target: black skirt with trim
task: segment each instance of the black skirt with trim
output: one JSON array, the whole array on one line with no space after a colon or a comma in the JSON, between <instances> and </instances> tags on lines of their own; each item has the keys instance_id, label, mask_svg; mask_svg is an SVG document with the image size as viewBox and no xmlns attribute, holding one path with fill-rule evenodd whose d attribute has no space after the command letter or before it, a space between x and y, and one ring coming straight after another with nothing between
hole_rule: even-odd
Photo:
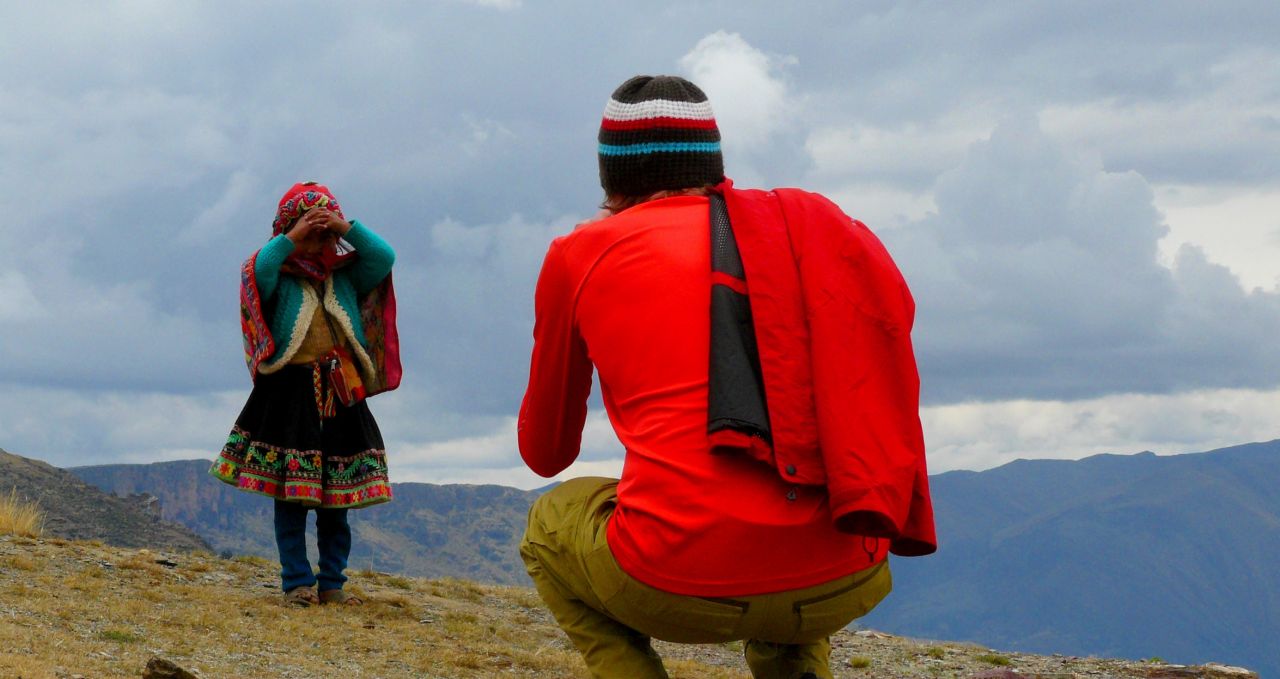
<instances>
[{"instance_id":1,"label":"black skirt with trim","mask_svg":"<svg viewBox=\"0 0 1280 679\"><path fill-rule=\"evenodd\" d=\"M327 375L313 364L287 365L277 372L258 375L251 393L210 473L239 489L305 505L332 508L356 508L390 501L392 494L388 478L384 444L377 424L364 400L348 407L336 402L333 417L322 418L318 402L327 395Z\"/></svg>"}]
</instances>

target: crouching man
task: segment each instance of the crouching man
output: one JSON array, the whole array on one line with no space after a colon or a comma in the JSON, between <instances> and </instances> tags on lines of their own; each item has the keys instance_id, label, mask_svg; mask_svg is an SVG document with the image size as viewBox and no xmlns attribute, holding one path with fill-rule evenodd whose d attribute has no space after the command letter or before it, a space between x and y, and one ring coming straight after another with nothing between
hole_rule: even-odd
<instances>
[{"instance_id":1,"label":"crouching man","mask_svg":"<svg viewBox=\"0 0 1280 679\"><path fill-rule=\"evenodd\" d=\"M915 305L895 264L873 234L819 195L792 189L739 191L724 177L719 132L705 94L684 78L639 76L618 87L605 109L597 151L606 212L550 244L536 288L534 342L529 383L519 416L519 446L526 465L547 478L563 471L578 457L594 365L610 421L626 452L621 479L573 478L545 494L533 505L520 551L539 593L596 677L667 677L649 639L695 644L744 640L746 660L754 677L830 677L828 636L875 607L892 588L887 555L920 556L936 549L918 410L919 381L910 340Z\"/></svg>"}]
</instances>

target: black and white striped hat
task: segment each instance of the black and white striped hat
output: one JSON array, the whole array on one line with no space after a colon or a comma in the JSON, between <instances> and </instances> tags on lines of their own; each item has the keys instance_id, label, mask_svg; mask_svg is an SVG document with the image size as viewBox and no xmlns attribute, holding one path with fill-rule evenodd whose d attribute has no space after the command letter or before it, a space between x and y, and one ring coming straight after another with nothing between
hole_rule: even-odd
<instances>
[{"instance_id":1,"label":"black and white striped hat","mask_svg":"<svg viewBox=\"0 0 1280 679\"><path fill-rule=\"evenodd\" d=\"M661 191L721 183L724 174L719 131L710 105L704 92L691 82L676 76L636 76L623 83L613 94L605 109L598 137L598 152L601 183L606 195L641 196Z\"/></svg>"}]
</instances>

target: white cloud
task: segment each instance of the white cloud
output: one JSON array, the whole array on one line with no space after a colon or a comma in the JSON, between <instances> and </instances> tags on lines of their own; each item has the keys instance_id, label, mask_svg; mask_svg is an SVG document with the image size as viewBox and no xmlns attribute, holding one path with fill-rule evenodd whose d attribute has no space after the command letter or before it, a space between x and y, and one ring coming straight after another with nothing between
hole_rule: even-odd
<instances>
[{"instance_id":1,"label":"white cloud","mask_svg":"<svg viewBox=\"0 0 1280 679\"><path fill-rule=\"evenodd\" d=\"M1246 289L1277 290L1280 286L1280 208L1280 190L1230 187L1204 187L1193 185L1169 185L1156 188L1156 200L1170 228L1170 232L1160 243L1162 255L1171 263L1179 247L1188 244L1198 245L1214 260L1228 265Z\"/></svg>"},{"instance_id":2,"label":"white cloud","mask_svg":"<svg viewBox=\"0 0 1280 679\"><path fill-rule=\"evenodd\" d=\"M930 192L915 192L876 182L853 182L840 184L833 188L819 191L841 207L845 213L869 226L874 231L896 228L922 219L937 210Z\"/></svg>"},{"instance_id":3,"label":"white cloud","mask_svg":"<svg viewBox=\"0 0 1280 679\"><path fill-rule=\"evenodd\" d=\"M596 461L582 460L576 462L562 473L551 479L540 477L522 465L510 467L500 467L477 469L438 468L426 473L405 472L395 465L394 461L389 463L393 482L404 481L443 484L455 483L470 484L496 484L528 490L544 487L552 483L585 476L620 477L623 463L622 457Z\"/></svg>"},{"instance_id":4,"label":"white cloud","mask_svg":"<svg viewBox=\"0 0 1280 679\"><path fill-rule=\"evenodd\" d=\"M515 10L523 6L523 0L457 0L459 1L468 4L501 10Z\"/></svg>"},{"instance_id":5,"label":"white cloud","mask_svg":"<svg viewBox=\"0 0 1280 679\"><path fill-rule=\"evenodd\" d=\"M231 173L224 191L214 202L203 209L188 226L179 233L178 242L185 244L207 244L217 239L226 237L232 229L238 227L237 218L251 210L265 214L270 203L266 190L259 178L252 171L241 169Z\"/></svg>"},{"instance_id":6,"label":"white cloud","mask_svg":"<svg viewBox=\"0 0 1280 679\"><path fill-rule=\"evenodd\" d=\"M468 142L462 145L463 151L473 156L492 151L494 147L509 144L517 139L515 133L500 121L466 115L463 119L470 132Z\"/></svg>"},{"instance_id":7,"label":"white cloud","mask_svg":"<svg viewBox=\"0 0 1280 679\"><path fill-rule=\"evenodd\" d=\"M813 162L812 179L829 182L834 179L851 179L902 184L923 188L929 185L941 172L959 164L972 144L990 136L995 123L986 116L969 113L965 116L953 115L934 120L927 126L917 123L908 123L893 127L881 127L866 123L814 127L805 139L805 148Z\"/></svg>"},{"instance_id":8,"label":"white cloud","mask_svg":"<svg viewBox=\"0 0 1280 679\"><path fill-rule=\"evenodd\" d=\"M926 407L922 413L931 472L994 467L1019 458L1074 459L1100 453L1130 453L1148 449L1161 454L1197 452L1225 446L1280 437L1274 414L1280 407L1280 390L1218 389L1171 395L1122 394L1071 402L1019 400ZM74 389L15 389L0 389L0 425L5 449L63 466L198 458L213 459L247 394L247 389L195 396L113 391L89 395ZM552 482L527 471L516 452L513 418L498 418L487 432L426 443L387 437L392 480L438 483L495 483L529 489ZM554 480L587 475L620 476L622 452L603 413L593 412L584 433L584 450L578 461ZM401 423L407 414L389 406L385 395L371 402L385 434L410 429Z\"/></svg>"},{"instance_id":9,"label":"white cloud","mask_svg":"<svg viewBox=\"0 0 1280 679\"><path fill-rule=\"evenodd\" d=\"M1280 63L1273 51L1248 50L1203 65L1184 76L1197 95L1130 101L1116 97L1049 104L1042 109L1041 121L1046 132L1071 144L1085 144L1100 151L1109 168L1136 168L1146 176L1163 183L1276 181L1280 176L1280 120L1276 113L1280 98Z\"/></svg>"},{"instance_id":10,"label":"white cloud","mask_svg":"<svg viewBox=\"0 0 1280 679\"><path fill-rule=\"evenodd\" d=\"M154 392L118 390L87 390L80 388L33 387L0 382L0 446L13 453L41 459L59 466L155 461L160 459L203 458L212 459L220 450L248 391L221 391L189 396Z\"/></svg>"},{"instance_id":11,"label":"white cloud","mask_svg":"<svg viewBox=\"0 0 1280 679\"><path fill-rule=\"evenodd\" d=\"M539 476L528 470L520 459L516 437L516 417L501 418L488 429L479 434L422 443L388 441L388 453L395 480L437 483L498 483L524 488L542 487L551 482L586 475L619 476L623 450L603 412L591 411L584 428L581 452L576 461L563 472L550 479Z\"/></svg>"},{"instance_id":12,"label":"white cloud","mask_svg":"<svg viewBox=\"0 0 1280 679\"><path fill-rule=\"evenodd\" d=\"M15 323L25 321L30 321L45 314L45 310L41 308L25 277L18 271L0 272L0 323Z\"/></svg>"},{"instance_id":13,"label":"white cloud","mask_svg":"<svg viewBox=\"0 0 1280 679\"><path fill-rule=\"evenodd\" d=\"M25 239L42 235L52 216L69 209L77 212L76 229L93 230L106 220L101 207L115 197L141 191L173 190L197 183L203 173L230 164L231 133L221 107L194 95L173 94L144 87L90 90L71 95L56 95L38 90L5 90L0 98L0 152L5 158L23 158L23 163L7 162L0 169L0 206L9 217L1 229ZM165 229L175 229L178 225L167 223Z\"/></svg>"},{"instance_id":14,"label":"white cloud","mask_svg":"<svg viewBox=\"0 0 1280 679\"><path fill-rule=\"evenodd\" d=\"M734 151L749 151L766 143L773 134L788 124L798 110L798 104L782 76L784 67L796 64L794 57L770 55L753 47L739 34L717 31L701 39L690 52L681 58L679 66L708 96L720 127L725 148Z\"/></svg>"},{"instance_id":15,"label":"white cloud","mask_svg":"<svg viewBox=\"0 0 1280 679\"><path fill-rule=\"evenodd\" d=\"M1071 402L1018 400L986 403L965 403L925 408L922 413L931 474L958 469L983 470L1021 458L1075 459L1100 453L1132 453L1148 450L1161 454L1200 452L1247 442L1280 439L1280 428L1273 414L1280 408L1280 390L1218 389L1167 395L1124 394Z\"/></svg>"},{"instance_id":16,"label":"white cloud","mask_svg":"<svg viewBox=\"0 0 1280 679\"><path fill-rule=\"evenodd\" d=\"M467 259L474 259L482 257L487 253L494 242L492 227L469 227L449 217L431 226L430 231L432 245L439 251L451 257L461 257Z\"/></svg>"},{"instance_id":17,"label":"white cloud","mask_svg":"<svg viewBox=\"0 0 1280 679\"><path fill-rule=\"evenodd\" d=\"M430 413L444 410L478 415L511 414L517 409L527 374L533 322L533 291L540 266L552 238L570 231L576 218L567 216L544 221L530 220L517 213L498 223L468 224L447 218L428 227L429 238L400 248L396 274L397 294L414 302L401 305L400 330L407 358L412 356L414 367L431 381L426 408Z\"/></svg>"},{"instance_id":18,"label":"white cloud","mask_svg":"<svg viewBox=\"0 0 1280 679\"><path fill-rule=\"evenodd\" d=\"M395 448L398 465L413 469L416 476L430 476L438 469L480 469L520 463L516 431L517 417L509 416L475 421L479 428L474 434L427 440L400 440L388 444L390 449ZM585 423L579 460L595 462L620 456L622 449L604 412L592 410Z\"/></svg>"},{"instance_id":19,"label":"white cloud","mask_svg":"<svg viewBox=\"0 0 1280 679\"><path fill-rule=\"evenodd\" d=\"M231 375L244 374L234 325L234 287L227 295L226 315L221 324L201 320L190 307L168 312L158 308L151 283L95 283L67 270L67 262L53 258L25 274L8 272L0 280L26 282L14 288L15 304L26 317L6 328L0 347L0 382L8 381L28 387L78 384L89 389L205 389L230 384Z\"/></svg>"}]
</instances>

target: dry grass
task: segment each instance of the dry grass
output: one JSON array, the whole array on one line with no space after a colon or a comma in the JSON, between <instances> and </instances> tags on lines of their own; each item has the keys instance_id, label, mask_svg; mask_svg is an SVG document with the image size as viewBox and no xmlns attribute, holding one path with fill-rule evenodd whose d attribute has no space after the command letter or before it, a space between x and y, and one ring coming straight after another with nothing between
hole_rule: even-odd
<instances>
[{"instance_id":1,"label":"dry grass","mask_svg":"<svg viewBox=\"0 0 1280 679\"><path fill-rule=\"evenodd\" d=\"M44 515L36 504L23 501L17 494L16 489L11 489L7 496L0 496L0 534L4 534L35 538L42 534L43 530Z\"/></svg>"},{"instance_id":2,"label":"dry grass","mask_svg":"<svg viewBox=\"0 0 1280 679\"><path fill-rule=\"evenodd\" d=\"M162 656L205 677L309 678L314 677L388 678L415 677L462 679L503 676L555 679L588 677L583 662L529 588L480 585L452 578L428 580L373 572L352 572L349 588L367 601L364 607L282 607L277 564L262 559L223 559L207 554L164 554L114 548L92 543L0 536L0 671L0 677L138 677L151 657ZM873 679L967 676L999 664L1029 675L1147 677L1150 663L1001 654L977 646L915 641L874 632L842 633L832 639L834 676ZM741 644L680 645L654 643L674 679L748 679ZM157 565L160 557L176 566Z\"/></svg>"},{"instance_id":3,"label":"dry grass","mask_svg":"<svg viewBox=\"0 0 1280 679\"><path fill-rule=\"evenodd\" d=\"M517 603L505 603L503 588L489 588L461 581L429 581L391 576L362 577L356 572L348 587L368 601L362 608L322 607L295 609L282 607L275 564L253 560L228 561L205 555L165 555L179 565L172 568L156 565L154 552L98 547L85 542L0 542L0 649L0 677L137 677L151 656L163 656L206 677L490 677L498 674L535 677L586 677L581 661L547 617L517 626L510 619L525 610ZM439 589L444 597L430 596L431 589Z\"/></svg>"},{"instance_id":4,"label":"dry grass","mask_svg":"<svg viewBox=\"0 0 1280 679\"><path fill-rule=\"evenodd\" d=\"M16 554L0 560L0 563L10 568L27 571L32 571L36 569L36 564L33 560L26 556L21 554Z\"/></svg>"}]
</instances>

